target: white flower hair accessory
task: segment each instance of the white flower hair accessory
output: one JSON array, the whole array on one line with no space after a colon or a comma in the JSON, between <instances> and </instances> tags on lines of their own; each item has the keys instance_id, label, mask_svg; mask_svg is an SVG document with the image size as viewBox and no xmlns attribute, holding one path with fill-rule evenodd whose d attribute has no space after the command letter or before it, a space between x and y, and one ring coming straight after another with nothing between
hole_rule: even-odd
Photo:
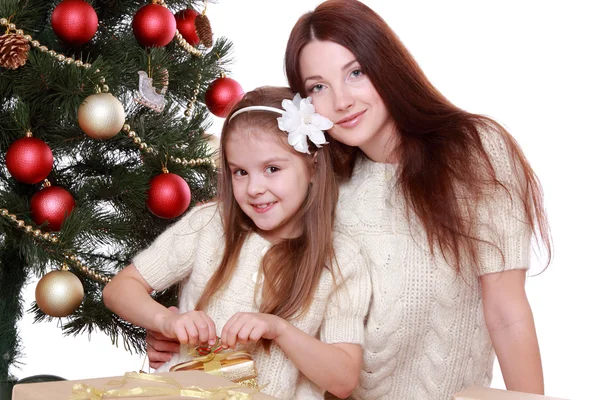
<instances>
[{"instance_id":1,"label":"white flower hair accessory","mask_svg":"<svg viewBox=\"0 0 600 400\"><path fill-rule=\"evenodd\" d=\"M282 101L283 110L277 108L266 106L251 106L240 109L230 116L230 120L241 113L254 110L269 111L276 112L283 115L277 118L279 130L288 132L288 142L296 151L304 153L310 154L307 138L318 147L327 143L323 131L333 127L333 122L326 118L316 113L311 97L303 98L297 93L292 100L286 99Z\"/></svg>"}]
</instances>

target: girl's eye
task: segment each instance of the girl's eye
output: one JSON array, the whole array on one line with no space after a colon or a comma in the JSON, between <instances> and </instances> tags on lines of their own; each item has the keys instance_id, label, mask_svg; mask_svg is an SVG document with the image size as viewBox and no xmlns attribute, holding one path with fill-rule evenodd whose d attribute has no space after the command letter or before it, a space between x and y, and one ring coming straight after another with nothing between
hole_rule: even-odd
<instances>
[{"instance_id":1,"label":"girl's eye","mask_svg":"<svg viewBox=\"0 0 600 400\"><path fill-rule=\"evenodd\" d=\"M276 172L280 170L278 167L270 166L268 167L267 167L265 171L269 174L271 174Z\"/></svg>"},{"instance_id":2,"label":"girl's eye","mask_svg":"<svg viewBox=\"0 0 600 400\"><path fill-rule=\"evenodd\" d=\"M237 169L238 170L234 170L233 173L234 176L238 176L238 177L247 175L247 172L245 170Z\"/></svg>"},{"instance_id":3,"label":"girl's eye","mask_svg":"<svg viewBox=\"0 0 600 400\"><path fill-rule=\"evenodd\" d=\"M324 87L325 86L321 84L317 84L309 88L308 92L314 93L322 91Z\"/></svg>"}]
</instances>

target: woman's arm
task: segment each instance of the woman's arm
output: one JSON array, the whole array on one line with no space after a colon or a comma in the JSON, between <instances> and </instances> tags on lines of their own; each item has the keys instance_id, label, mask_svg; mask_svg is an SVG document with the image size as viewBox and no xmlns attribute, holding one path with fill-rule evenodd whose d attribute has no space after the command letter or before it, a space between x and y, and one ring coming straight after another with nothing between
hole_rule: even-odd
<instances>
[{"instance_id":1,"label":"woman's arm","mask_svg":"<svg viewBox=\"0 0 600 400\"><path fill-rule=\"evenodd\" d=\"M132 263L116 275L103 290L103 300L106 306L122 318L134 324L147 329L158 332L169 338L177 338L180 343L188 343L192 344L214 342L216 337L214 322L201 311L193 311L182 314L175 314L153 299L150 295L152 289Z\"/></svg>"},{"instance_id":2,"label":"woman's arm","mask_svg":"<svg viewBox=\"0 0 600 400\"><path fill-rule=\"evenodd\" d=\"M532 312L524 289L526 270L509 270L507 271L482 275L480 279L482 286L483 309L487 328L490 334L493 346L498 358L505 384L507 390L517 391L529 393L544 394L544 384L540 352Z\"/></svg>"},{"instance_id":3,"label":"woman's arm","mask_svg":"<svg viewBox=\"0 0 600 400\"><path fill-rule=\"evenodd\" d=\"M258 313L236 313L223 328L221 339L222 344L229 347L235 347L236 343L244 344L250 341L256 342L261 338L272 339L282 350L299 370L309 379L322 388L339 397L344 398L349 396L357 385L362 364L362 347L357 344L342 343L328 344L303 332L284 319L270 314Z\"/></svg>"},{"instance_id":4,"label":"woman's arm","mask_svg":"<svg viewBox=\"0 0 600 400\"><path fill-rule=\"evenodd\" d=\"M275 341L303 374L322 388L340 398L349 397L358 384L362 363L362 348L359 344L343 343L328 344L308 335L286 321L286 326L281 334Z\"/></svg>"},{"instance_id":5,"label":"woman's arm","mask_svg":"<svg viewBox=\"0 0 600 400\"><path fill-rule=\"evenodd\" d=\"M166 362L170 361L173 355L179 352L180 348L179 341L172 339L166 337L159 332L148 330L146 332L146 345L147 355L149 362L149 366L154 369L158 369L160 367ZM178 313L178 308L172 306L167 309L174 313Z\"/></svg>"}]
</instances>

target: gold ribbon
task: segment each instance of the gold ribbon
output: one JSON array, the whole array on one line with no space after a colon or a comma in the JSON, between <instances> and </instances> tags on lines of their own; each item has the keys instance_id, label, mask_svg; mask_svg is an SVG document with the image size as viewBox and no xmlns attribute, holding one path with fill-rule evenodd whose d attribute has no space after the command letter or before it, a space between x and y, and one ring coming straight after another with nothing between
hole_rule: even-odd
<instances>
[{"instance_id":1,"label":"gold ribbon","mask_svg":"<svg viewBox=\"0 0 600 400\"><path fill-rule=\"evenodd\" d=\"M248 351L225 351L218 337L216 343L209 347L197 347L189 350L188 355L192 357L191 360L179 363L170 368L171 372L177 371L196 370L204 371L215 376L218 376L254 389L258 389L257 376L258 376L255 363L251 355Z\"/></svg>"},{"instance_id":2,"label":"gold ribbon","mask_svg":"<svg viewBox=\"0 0 600 400\"><path fill-rule=\"evenodd\" d=\"M220 376L220 371L223 366L225 366L240 359L244 359L251 362L253 360L249 352L245 351L239 351L219 353L212 352L206 355L198 355L198 351L194 349L190 351L190 355L196 355L194 358L188 361L180 363L170 368L170 371L187 370L199 369L211 374Z\"/></svg>"},{"instance_id":3,"label":"gold ribbon","mask_svg":"<svg viewBox=\"0 0 600 400\"><path fill-rule=\"evenodd\" d=\"M77 384L73 386L71 400L100 400L113 397L115 398L138 397L178 396L214 400L251 400L254 394L260 391L256 389L250 393L239 391L240 387L238 385L211 389L205 389L195 386L183 387L174 379L158 375L133 372L129 372L124 375L124 379L108 382L107 385L112 385L122 386L126 383L127 379L136 379L168 384L171 387L137 387L130 389L118 389L104 390L85 384Z\"/></svg>"}]
</instances>

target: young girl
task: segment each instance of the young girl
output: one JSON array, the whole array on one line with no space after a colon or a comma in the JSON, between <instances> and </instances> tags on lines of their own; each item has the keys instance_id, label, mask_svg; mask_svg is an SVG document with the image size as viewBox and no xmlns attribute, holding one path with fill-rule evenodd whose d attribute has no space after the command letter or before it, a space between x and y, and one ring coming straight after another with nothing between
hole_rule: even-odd
<instances>
[{"instance_id":1,"label":"young girl","mask_svg":"<svg viewBox=\"0 0 600 400\"><path fill-rule=\"evenodd\" d=\"M309 99L292 98L292 92L286 88L260 88L247 94L235 107L224 125L221 138L221 167L218 202L196 207L160 236L109 283L103 293L106 306L126 320L181 342L180 352L161 371L188 359L188 347L204 343L214 344L218 335L224 347L250 351L257 365L259 385L267 384L265 392L282 399L323 398L325 390L342 397L348 396L356 386L361 367L364 321L370 301L370 282L365 263L356 245L342 235L333 235L332 228L338 188L322 130L331 127L331 122L315 113ZM178 282L183 282L180 298L180 314L173 313L153 300L150 294L153 290L162 290Z\"/></svg>"}]
</instances>

